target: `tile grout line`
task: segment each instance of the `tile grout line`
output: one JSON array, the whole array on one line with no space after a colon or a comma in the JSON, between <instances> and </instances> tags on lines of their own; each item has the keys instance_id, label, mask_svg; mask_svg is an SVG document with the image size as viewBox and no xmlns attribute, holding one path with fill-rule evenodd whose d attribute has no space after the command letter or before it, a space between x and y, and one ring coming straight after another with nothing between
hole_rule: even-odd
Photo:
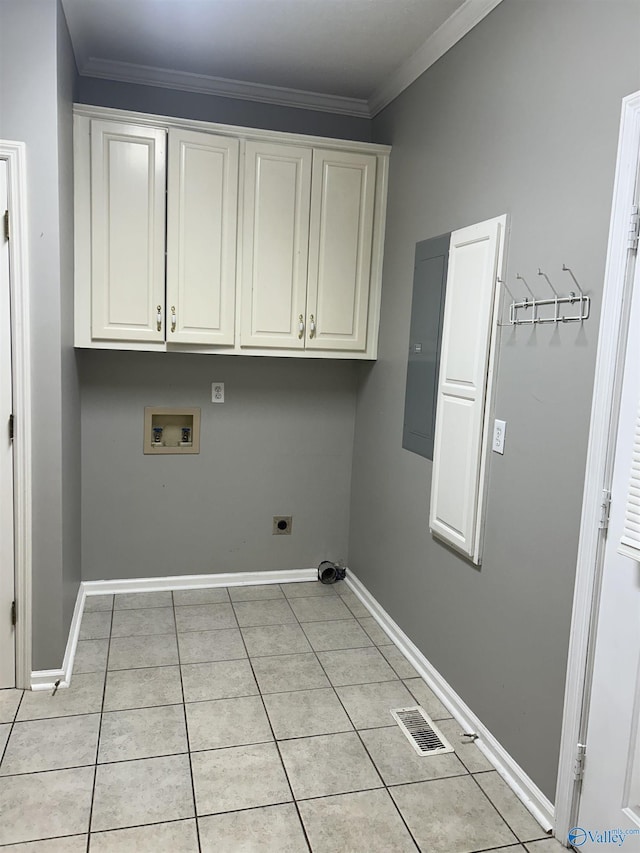
<instances>
[{"instance_id":1,"label":"tile grout line","mask_svg":"<svg viewBox=\"0 0 640 853\"><path fill-rule=\"evenodd\" d=\"M110 652L111 641L113 638L112 634L108 637L99 639L107 639L107 664L104 670L102 670L102 688L103 686L102 694L100 726L98 734L96 749L96 760L94 763L94 783L93 787L91 807L89 821L89 829L88 831L90 835L90 825L91 821L95 795L95 785L96 781L97 769L99 765L98 760L100 741L101 731L101 727L106 699L106 682L108 678L108 675L111 670L108 669L108 663ZM24 693L23 693L14 716L14 721L12 727L16 722L20 705L23 699ZM110 613L110 617L111 622L112 624L116 612L114 607L112 603L112 607L111 611L105 611ZM184 701L184 690L183 693L183 703L170 703L173 704L183 704L183 708L186 715L186 704ZM297 617L294 611L294 617L297 623L302 627ZM254 670L250 658L247 651L247 659ZM243 640L243 644L246 651L246 644L244 644L244 638L241 631L240 634ZM129 611L134 609L128 608L122 611L116 611L119 612L124 612ZM335 620L316 620L316 622L323 621L321 622L330 621L337 621ZM179 657L178 662L178 666L181 667L181 662ZM147 668L167 668L165 667L144 667ZM159 636L157 635L137 635L140 636ZM64 717L71 716L79 716L77 715L63 715ZM289 599L284 598L288 603L290 607ZM56 718L39 718L42 719L58 719ZM329 684L335 692L335 690L329 681ZM284 770L288 780L288 774L286 774L286 767ZM312 648L310 651L315 654L315 652ZM174 608L174 621L175 619L175 606ZM275 739L275 734L274 736L274 740L276 744L278 743ZM127 671L125 670L112 670L115 671ZM289 691L278 691L281 692L291 692ZM13 774L16 775L26 775L24 774ZM106 764L115 762L105 762ZM134 669L130 671L135 671L136 668L132 668ZM98 612L106 612L104 611L95 611ZM125 709L128 710L136 710L134 709ZM142 824L145 825L153 825L151 824ZM264 707L264 699L262 703ZM282 763L282 758L280 754L281 761ZM78 765L81 766L88 766L86 765ZM287 623L290 624L296 624L295 623ZM146 710L144 708L139 710ZM267 719L269 719L268 714L267 715ZM193 776L192 778L192 785L193 783ZM293 797L293 791L291 791L292 795ZM294 798L294 802L296 802L295 797ZM100 675L100 672L96 673ZM232 698L237 698L235 697L229 697ZM318 598L317 596L313 598ZM351 618L348 620L351 621ZM233 612L235 613L235 609ZM291 788L290 783L289 786ZM195 804L195 797L194 802ZM176 639L177 642L177 636ZM272 732L273 735L273 729ZM279 746L278 749L279 752ZM305 833L306 836L306 830Z\"/></svg>"},{"instance_id":2,"label":"tile grout line","mask_svg":"<svg viewBox=\"0 0 640 853\"><path fill-rule=\"evenodd\" d=\"M23 689L14 713L13 718L10 724L10 727L4 747L0 756L0 767L1 767L8 749L10 740L17 722L17 717L24 698L25 692L27 692Z\"/></svg>"},{"instance_id":3,"label":"tile grout line","mask_svg":"<svg viewBox=\"0 0 640 853\"><path fill-rule=\"evenodd\" d=\"M269 727L282 769L290 791L293 804L309 851L312 853L312 847L299 808L285 764L282 755L268 712L264 699L253 665L252 661L247 649L244 637L241 629L240 633L250 667L259 692L259 696ZM238 618L234 607L234 615Z\"/></svg>"},{"instance_id":4,"label":"tile grout line","mask_svg":"<svg viewBox=\"0 0 640 853\"><path fill-rule=\"evenodd\" d=\"M383 788L406 829L417 850L421 849L402 814L399 809L394 799L391 795L381 773L372 757L352 719L318 656L314 651L316 658L343 709L353 726L354 731L368 758L375 770L382 784ZM372 790L380 790L379 788Z\"/></svg>"},{"instance_id":5,"label":"tile grout line","mask_svg":"<svg viewBox=\"0 0 640 853\"><path fill-rule=\"evenodd\" d=\"M185 734L190 774L194 814L194 821L196 832L196 837L199 853L201 853L201 846L197 805L191 753L191 748L189 730L187 718L182 671L179 642L175 609L176 606L173 592L171 592L171 598L173 606L173 610L175 629L177 655L178 659L178 668L182 698L182 706L185 729Z\"/></svg>"},{"instance_id":6,"label":"tile grout line","mask_svg":"<svg viewBox=\"0 0 640 853\"><path fill-rule=\"evenodd\" d=\"M519 844L524 844L525 842L521 840L507 819L490 797L484 790L475 777L475 774L470 774L475 784L497 813L514 836ZM528 839L526 843L532 843L535 841L546 840L554 837L545 834L539 838L533 839ZM493 772L496 772L495 767ZM541 831L544 832L541 827Z\"/></svg>"},{"instance_id":7,"label":"tile grout line","mask_svg":"<svg viewBox=\"0 0 640 853\"><path fill-rule=\"evenodd\" d=\"M108 670L108 664L110 652L111 638L109 635L107 651L107 659L104 672L100 717L98 729L98 736L96 746L95 760L91 798L87 831L87 840L86 853L90 852L91 828L95 796L97 778L98 762L102 725L105 700L106 696L106 686ZM115 595L112 602L110 632L113 622L113 618L115 599Z\"/></svg>"},{"instance_id":8,"label":"tile grout line","mask_svg":"<svg viewBox=\"0 0 640 853\"><path fill-rule=\"evenodd\" d=\"M352 616L347 619L337 619L305 620L305 623L302 623L291 606L291 601L284 595L284 600L286 600L295 618L295 622L279 624L298 624L307 639L308 639L307 635L304 629L304 624L308 623L313 624L317 624L323 622L346 622L354 620L365 633L373 645L388 663L396 675L397 679L401 683L412 693L411 689L404 683L405 679L403 679L393 665L388 661L386 657L380 649L379 645L368 634L365 627L360 624L360 619L365 617L358 617L351 610ZM335 687L331 682L322 663L319 658L316 650L311 645L311 651L316 659L326 677L333 692L337 697L340 704L343 708L347 717L353 726L353 729L357 735L363 747L373 766L381 780L383 788L390 794L389 787L398 787L405 785L414 784L413 782L401 783L399 785L391 786L386 785L369 751L363 741L359 731L356 727L341 699L337 692ZM259 695L266 714L276 748L280 757L281 764L282 764L296 809L298 813L305 837L310 848L310 845L303 822L302 822L297 802L292 790L290 781L280 752L279 743L275 736L264 700L262 692L258 684ZM462 765L465 770L464 774L457 774L458 778L467 775L471 775L475 783L498 815L516 838L516 844L521 845L525 843L520 841L509 823L491 799L488 794L484 791L475 777L476 774L469 771L465 764L461 761ZM247 659L251 668L254 677L255 679L255 671L253 667L253 662L252 657L248 654L248 650L246 646L245 638L241 627L238 623L238 627L246 654L246 660ZM413 836L392 797L390 796L390 798L399 814L410 835L414 841ZM23 693L15 713L12 728L15 723L24 694ZM512 845L508 844L498 847L484 848L485 851L494 850L499 850ZM283 599L279 597L276 599L255 599L254 603L279 600L283 600ZM185 726L187 729L187 739L188 737L188 729L186 726L186 703L184 700L184 689L183 691L183 707L185 714ZM294 690L287 690L285 691L278 691L274 694L264 694L265 695L276 695L284 693L297 692ZM301 598L324 598L324 596L300 596L293 600L298 600ZM269 657L275 657L286 656L283 654L278 655L264 655L259 657L258 659L263 659ZM223 661L204 661L200 662L196 662L191 665L198 665L201 663L214 663L225 662ZM178 651L178 664L180 668L181 685L182 687L182 675L181 668L182 664ZM234 604L240 604L245 602L241 601L236 602L230 601L232 606L234 615L236 615ZM104 705L106 689L105 685L103 683L103 698L102 707L104 710ZM544 835L540 838L532 839L538 841L550 839L548 835ZM330 649L324 651L331 651L340 652L350 650L348 649ZM422 780L425 781L438 781L439 779L452 778L450 777L437 777L436 779ZM174 600L173 605L174 621L175 619L176 612L175 607L184 605L176 605ZM326 795L322 797L312 798L304 798L309 800L316 799L323 799L332 795ZM265 626L246 626L249 627L277 627L280 625L267 625ZM229 662L241 660L244 660L245 658L230 658ZM161 636L156 634L148 635L130 635L133 636ZM327 689L325 688L308 688L308 690L314 690ZM307 735L302 738L303 739L314 737L314 735ZM422 680L417 672L415 676L410 676ZM478 773L487 772L492 772L493 769L483 771L478 771ZM380 790L380 788L369 788L364 790ZM248 809L243 809L239 810L231 810L231 813L238 811L244 811ZM243 698L241 697L223 697L228 699ZM105 681L108 674L108 670L106 670L104 675ZM301 738L283 738L283 740L299 739ZM366 648L371 648L371 646L365 647L355 647L355 649ZM369 683L389 683L389 681L383 682L366 682ZM190 632L189 631L180 633L199 633L197 632ZM385 727L373 727L373 730L377 729ZM396 647L394 643L386 644ZM94 776L94 793L95 791L95 774ZM194 807L195 805L195 789L194 791ZM345 606L349 607L348 603L344 602ZM192 753L189 745L189 755ZM210 700L195 700L198 701L212 701ZM150 668L163 668L161 667L147 667ZM197 812L196 814L196 827L197 825ZM394 728L391 724L388 728ZM97 770L97 758L96 760L96 772ZM192 787L193 785L193 773L192 775ZM207 631L200 631L200 633L204 633ZM178 703L167 703L170 704L180 704ZM112 609L112 621L113 619L113 611ZM102 710L101 712L101 722L102 720ZM97 750L99 750L99 742L98 744ZM93 796L92 798L92 808L93 806ZM258 806L257 808L261 808L264 806ZM176 634L178 634L177 629L176 625ZM64 715L67 716L76 716L74 715ZM415 696L414 698L419 702L419 701ZM128 710L136 710L134 709L125 709ZM39 718L42 719L50 719L48 718ZM208 630L216 630L215 628ZM248 694L252 696L256 694ZM7 737L7 745L9 739ZM533 841L529 838L529 842ZM178 638L176 635L176 642ZM136 667L132 669L135 671Z\"/></svg>"},{"instance_id":9,"label":"tile grout line","mask_svg":"<svg viewBox=\"0 0 640 853\"><path fill-rule=\"evenodd\" d=\"M393 798L389 792L382 776L365 745L352 719L338 694L335 686L331 680L316 651L312 646L312 651L329 684L352 725L354 731L357 736L382 784L382 785L414 844L419 852L420 848L410 829ZM342 602L350 611L351 609L346 602ZM298 624L302 627L300 620L298 619ZM378 651L382 655L377 646L374 646ZM298 618L295 610L294 615ZM381 790L378 788L370 790ZM326 621L334 621L332 620L323 620Z\"/></svg>"}]
</instances>

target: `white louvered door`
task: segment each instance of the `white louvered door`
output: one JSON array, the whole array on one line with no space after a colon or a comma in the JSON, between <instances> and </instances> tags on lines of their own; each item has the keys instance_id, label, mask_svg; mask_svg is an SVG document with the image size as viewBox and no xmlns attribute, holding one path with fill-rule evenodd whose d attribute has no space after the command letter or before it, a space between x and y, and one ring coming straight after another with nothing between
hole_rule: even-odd
<instances>
[{"instance_id":1,"label":"white louvered door","mask_svg":"<svg viewBox=\"0 0 640 853\"><path fill-rule=\"evenodd\" d=\"M430 527L433 533L476 563L480 562L481 531L488 432L484 414L490 406L490 365L496 317L497 278L501 270L506 223L504 216L452 232L447 279L436 418L430 513Z\"/></svg>"},{"instance_id":2,"label":"white louvered door","mask_svg":"<svg viewBox=\"0 0 640 853\"><path fill-rule=\"evenodd\" d=\"M614 828L621 832L619 844L613 841L603 843L603 849L640 850L640 532L638 522L640 499L640 337L640 263L636 265L621 395L620 413L615 440L610 515L605 545L592 686L588 718L587 751L575 843L578 848L596 849L598 831Z\"/></svg>"},{"instance_id":3,"label":"white louvered door","mask_svg":"<svg viewBox=\"0 0 640 853\"><path fill-rule=\"evenodd\" d=\"M640 562L640 402L636 417L629 476L629 481L627 493L623 527L618 553Z\"/></svg>"}]
</instances>

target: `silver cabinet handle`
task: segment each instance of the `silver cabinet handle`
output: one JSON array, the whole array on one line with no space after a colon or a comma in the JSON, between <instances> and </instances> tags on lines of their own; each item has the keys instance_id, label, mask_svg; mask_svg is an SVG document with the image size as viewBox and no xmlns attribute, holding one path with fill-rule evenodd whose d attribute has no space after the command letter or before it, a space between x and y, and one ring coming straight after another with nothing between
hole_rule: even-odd
<instances>
[{"instance_id":1,"label":"silver cabinet handle","mask_svg":"<svg viewBox=\"0 0 640 853\"><path fill-rule=\"evenodd\" d=\"M171 306L171 333L175 332L176 328L176 322L177 322L175 306Z\"/></svg>"},{"instance_id":2,"label":"silver cabinet handle","mask_svg":"<svg viewBox=\"0 0 640 853\"><path fill-rule=\"evenodd\" d=\"M316 330L316 325L313 314L311 314L310 317L310 328L309 337L312 338L315 336Z\"/></svg>"},{"instance_id":3,"label":"silver cabinet handle","mask_svg":"<svg viewBox=\"0 0 640 853\"><path fill-rule=\"evenodd\" d=\"M299 315L298 332L298 339L302 339L304 335L305 328L303 315L301 314Z\"/></svg>"},{"instance_id":4,"label":"silver cabinet handle","mask_svg":"<svg viewBox=\"0 0 640 853\"><path fill-rule=\"evenodd\" d=\"M158 332L162 330L162 307L161 305L157 305L157 330Z\"/></svg>"}]
</instances>

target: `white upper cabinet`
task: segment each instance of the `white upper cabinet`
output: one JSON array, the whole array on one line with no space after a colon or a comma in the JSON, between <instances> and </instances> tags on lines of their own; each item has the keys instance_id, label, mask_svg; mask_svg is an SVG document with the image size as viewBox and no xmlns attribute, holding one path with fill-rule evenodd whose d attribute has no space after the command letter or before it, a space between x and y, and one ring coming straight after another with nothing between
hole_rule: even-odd
<instances>
[{"instance_id":1,"label":"white upper cabinet","mask_svg":"<svg viewBox=\"0 0 640 853\"><path fill-rule=\"evenodd\" d=\"M389 150L386 146L190 121L96 107L74 105L75 242L75 343L77 347L305 357L375 359L377 350Z\"/></svg>"},{"instance_id":2,"label":"white upper cabinet","mask_svg":"<svg viewBox=\"0 0 640 853\"><path fill-rule=\"evenodd\" d=\"M166 338L169 343L228 345L234 342L238 168L239 141L233 138L172 128L169 132L167 210L167 327Z\"/></svg>"},{"instance_id":3,"label":"white upper cabinet","mask_svg":"<svg viewBox=\"0 0 640 853\"><path fill-rule=\"evenodd\" d=\"M339 151L316 150L314 154L312 183L307 307L307 348L337 350L365 350L367 342L367 318L370 287L376 168L376 157L372 155Z\"/></svg>"},{"instance_id":4,"label":"white upper cabinet","mask_svg":"<svg viewBox=\"0 0 640 853\"><path fill-rule=\"evenodd\" d=\"M309 235L309 215L312 153L311 149L274 143L248 141L246 145L244 188L242 274L242 316L241 341L243 346L286 348L303 348Z\"/></svg>"},{"instance_id":5,"label":"white upper cabinet","mask_svg":"<svg viewBox=\"0 0 640 853\"><path fill-rule=\"evenodd\" d=\"M165 274L164 251L165 219L165 130L114 122L94 120L91 124L91 153L90 164L91 198L91 333L93 339L151 341L162 341L164 337L164 316Z\"/></svg>"},{"instance_id":6,"label":"white upper cabinet","mask_svg":"<svg viewBox=\"0 0 640 853\"><path fill-rule=\"evenodd\" d=\"M365 351L367 343L377 156L343 151L314 150L277 144L247 142L245 172L242 293L243 315L241 341L242 347L313 349L331 351Z\"/></svg>"}]
</instances>

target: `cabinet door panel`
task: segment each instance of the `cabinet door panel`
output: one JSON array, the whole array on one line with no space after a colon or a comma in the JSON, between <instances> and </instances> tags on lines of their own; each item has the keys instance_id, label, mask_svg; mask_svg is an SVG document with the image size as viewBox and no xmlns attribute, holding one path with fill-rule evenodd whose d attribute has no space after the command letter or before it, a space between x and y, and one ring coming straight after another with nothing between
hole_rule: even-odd
<instances>
[{"instance_id":1,"label":"cabinet door panel","mask_svg":"<svg viewBox=\"0 0 640 853\"><path fill-rule=\"evenodd\" d=\"M92 337L96 339L142 341L162 341L164 337L163 323L158 327L158 307L164 312L165 167L165 130L94 120L91 124Z\"/></svg>"},{"instance_id":2,"label":"cabinet door panel","mask_svg":"<svg viewBox=\"0 0 640 853\"><path fill-rule=\"evenodd\" d=\"M239 141L235 139L202 133L170 129L169 135L168 215L167 234L167 339L168 343L233 344L234 336L238 164Z\"/></svg>"},{"instance_id":3,"label":"cabinet door panel","mask_svg":"<svg viewBox=\"0 0 640 853\"><path fill-rule=\"evenodd\" d=\"M430 526L433 533L476 563L480 563L480 536L485 485L485 465L489 427L485 415L491 406L490 355L497 318L496 299L496 279L500 275L505 235L505 216L452 232L447 279L437 406L430 511Z\"/></svg>"},{"instance_id":4,"label":"cabinet door panel","mask_svg":"<svg viewBox=\"0 0 640 853\"><path fill-rule=\"evenodd\" d=\"M307 317L307 348L361 351L366 348L367 314L370 282L373 221L375 194L376 157L372 155L325 151L314 151L310 232ZM310 319L313 314L315 331Z\"/></svg>"},{"instance_id":5,"label":"cabinet door panel","mask_svg":"<svg viewBox=\"0 0 640 853\"><path fill-rule=\"evenodd\" d=\"M242 269L242 346L303 348L305 339L299 337L299 317L305 315L311 163L312 153L310 149L269 143L246 142Z\"/></svg>"}]
</instances>

